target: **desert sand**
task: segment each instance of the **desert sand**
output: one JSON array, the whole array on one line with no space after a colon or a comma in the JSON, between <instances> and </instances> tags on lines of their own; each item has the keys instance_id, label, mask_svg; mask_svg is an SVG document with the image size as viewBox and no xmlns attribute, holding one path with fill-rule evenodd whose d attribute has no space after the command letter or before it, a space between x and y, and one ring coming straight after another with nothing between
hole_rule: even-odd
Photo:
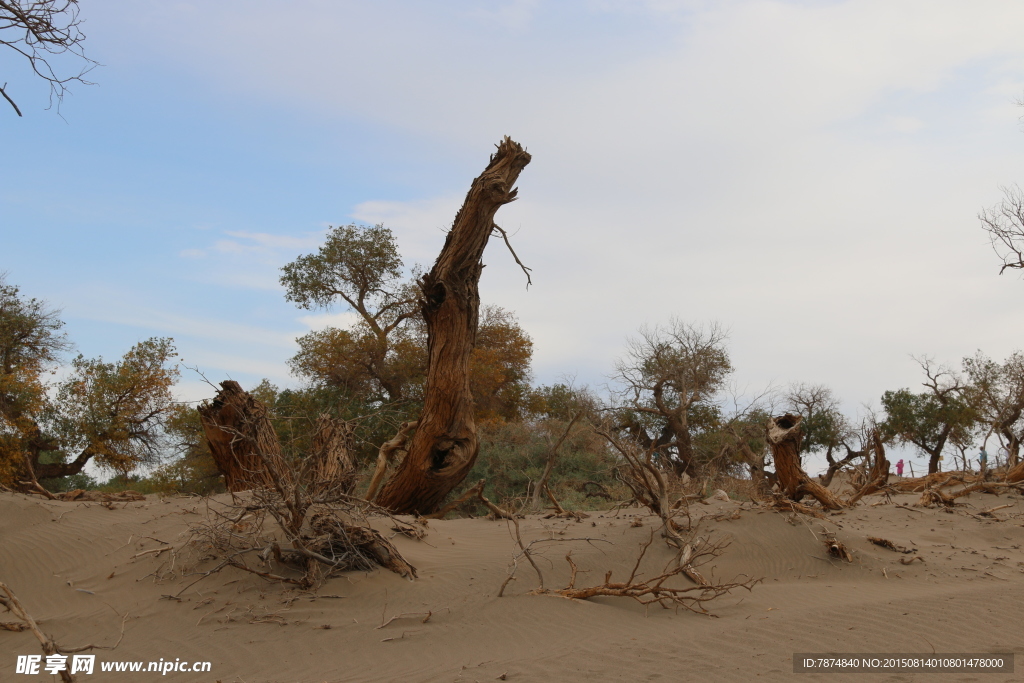
<instances>
[{"instance_id":1,"label":"desert sand","mask_svg":"<svg viewBox=\"0 0 1024 683\"><path fill-rule=\"evenodd\" d=\"M204 518L207 503L201 498L171 497L103 506L95 502L64 502L0 493L0 575L44 630L65 647L114 644L124 634L115 651L96 650L97 661L209 660L210 673L100 673L80 676L79 681L215 681L243 683L349 681L740 681L763 680L999 681L1024 680L1024 661L1018 655L1017 674L879 674L793 673L793 652L1024 653L1024 508L1019 497L973 494L952 512L912 506L919 495L869 496L859 506L822 519L762 509L751 503L713 500L690 507L701 534L729 540L729 548L703 570L718 580L763 578L750 592L741 589L707 604L712 616L607 597L583 601L529 594L537 585L537 574L523 563L501 599L496 595L508 571L515 544L508 522L481 518L431 521L423 541L396 535L393 541L420 574L413 582L387 571L353 572L328 581L315 593L299 591L229 568L188 586L196 577L161 580L176 554L151 550L183 544L190 525ZM562 588L570 573L564 557L569 550L582 572L576 586L600 583L606 571L623 580L658 522L644 510L593 513L580 521L529 516L519 522L525 539L557 539L537 546L546 586ZM0 681L58 680L54 675L14 675L16 655L41 653L32 633L0 631ZM641 569L655 574L673 555L657 536ZM821 538L827 528L852 551L852 563L828 557ZM907 555L869 543L868 536L882 537L916 552ZM989 519L976 513L1006 504ZM899 560L917 555L924 559L905 566ZM417 613L380 626L395 615Z\"/></svg>"}]
</instances>

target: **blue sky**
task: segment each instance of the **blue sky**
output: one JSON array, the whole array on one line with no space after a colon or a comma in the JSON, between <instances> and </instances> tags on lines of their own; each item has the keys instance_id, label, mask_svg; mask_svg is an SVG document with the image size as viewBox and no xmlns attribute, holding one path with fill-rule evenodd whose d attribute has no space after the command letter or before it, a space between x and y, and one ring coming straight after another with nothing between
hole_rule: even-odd
<instances>
[{"instance_id":1,"label":"blue sky","mask_svg":"<svg viewBox=\"0 0 1024 683\"><path fill-rule=\"evenodd\" d=\"M26 116L0 109L4 146L0 168L0 266L23 291L60 307L80 352L114 358L143 337L174 336L184 359L213 380L293 382L285 366L297 335L346 316L298 310L284 300L276 279L279 266L315 248L328 224L381 221L396 231L406 261L430 264L465 192L501 135L510 134L535 156L520 178L520 201L500 210L497 222L515 233L517 252L535 272L531 290L499 243L489 247L482 286L483 300L514 310L535 341L535 379L548 384L568 374L594 386L605 382L628 334L674 315L690 321L718 320L729 328L739 391L795 381L830 384L852 414L886 390L920 382L911 354L929 354L952 364L979 348L1000 359L1021 345L1024 284L1012 274L1001 276L975 214L1000 198L999 186L1024 181L1024 138L1015 101L1024 95L1024 7L1018 3L919 1L775 2L762 1L338 2L83 0L88 55L104 64L55 111L46 111L46 91L11 54L0 54L0 72ZM210 393L196 377L185 375L180 394L194 400Z\"/></svg>"}]
</instances>

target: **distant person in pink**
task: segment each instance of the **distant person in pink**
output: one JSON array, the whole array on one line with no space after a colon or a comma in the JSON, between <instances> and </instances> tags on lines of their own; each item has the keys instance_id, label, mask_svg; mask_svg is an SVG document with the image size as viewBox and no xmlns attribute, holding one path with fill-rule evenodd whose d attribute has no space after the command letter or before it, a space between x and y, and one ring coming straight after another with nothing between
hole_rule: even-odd
<instances>
[{"instance_id":1,"label":"distant person in pink","mask_svg":"<svg viewBox=\"0 0 1024 683\"><path fill-rule=\"evenodd\" d=\"M904 462L901 458L896 465L896 471L898 476L903 477Z\"/></svg>"}]
</instances>

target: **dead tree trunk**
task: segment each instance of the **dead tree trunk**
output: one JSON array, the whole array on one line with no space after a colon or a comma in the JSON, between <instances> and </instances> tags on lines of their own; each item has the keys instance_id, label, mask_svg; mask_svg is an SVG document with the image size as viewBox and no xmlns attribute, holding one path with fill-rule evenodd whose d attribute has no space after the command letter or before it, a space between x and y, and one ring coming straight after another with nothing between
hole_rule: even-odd
<instances>
[{"instance_id":1,"label":"dead tree trunk","mask_svg":"<svg viewBox=\"0 0 1024 683\"><path fill-rule=\"evenodd\" d=\"M872 449L874 453L871 468L867 476L864 486L849 499L846 504L851 507L862 497L881 490L887 483L890 475L890 464L886 457L884 445L877 429L872 429L870 436Z\"/></svg>"},{"instance_id":2,"label":"dead tree trunk","mask_svg":"<svg viewBox=\"0 0 1024 683\"><path fill-rule=\"evenodd\" d=\"M773 454L779 486L786 497L797 502L805 495L813 496L826 509L840 509L844 507L841 501L827 489L810 479L799 465L799 452L802 433L800 428L801 416L787 414L783 416L769 419L767 425L767 440Z\"/></svg>"},{"instance_id":3,"label":"dead tree trunk","mask_svg":"<svg viewBox=\"0 0 1024 683\"><path fill-rule=\"evenodd\" d=\"M1012 483L1024 481L1024 461L1022 461L1016 465L1011 467L1007 472L1005 476L1005 482Z\"/></svg>"},{"instance_id":4,"label":"dead tree trunk","mask_svg":"<svg viewBox=\"0 0 1024 683\"><path fill-rule=\"evenodd\" d=\"M867 448L860 451L853 451L844 445L847 451L847 456L839 461L834 460L830 453L825 456L830 464L825 474L821 478L821 485L826 488L830 485L835 474L845 466L858 458L863 457L867 454Z\"/></svg>"},{"instance_id":5,"label":"dead tree trunk","mask_svg":"<svg viewBox=\"0 0 1024 683\"><path fill-rule=\"evenodd\" d=\"M268 468L273 466L283 477L291 470L284 465L279 441L265 406L242 389L237 382L230 380L221 383L221 389L212 402L199 408L201 419L206 437L217 468L224 476L227 489L232 492L261 488L273 489L275 482Z\"/></svg>"},{"instance_id":6,"label":"dead tree trunk","mask_svg":"<svg viewBox=\"0 0 1024 683\"><path fill-rule=\"evenodd\" d=\"M514 200L517 192L513 185L531 157L520 145L505 136L484 172L474 180L432 270L421 279L422 310L427 328L428 364L423 408L406 457L377 497L378 504L397 513L431 513L465 477L478 456L479 443L473 416L473 400L469 384L468 366L477 331L479 302L478 284L483 266L481 259L489 237L495 229L494 216L499 207Z\"/></svg>"},{"instance_id":7,"label":"dead tree trunk","mask_svg":"<svg viewBox=\"0 0 1024 683\"><path fill-rule=\"evenodd\" d=\"M354 436L352 426L343 420L336 420L325 414L321 414L315 423L312 441L312 451L309 456L313 461L315 469L310 485L310 496L315 499L339 493L347 495L352 493L357 481L357 469L352 456L354 448Z\"/></svg>"}]
</instances>

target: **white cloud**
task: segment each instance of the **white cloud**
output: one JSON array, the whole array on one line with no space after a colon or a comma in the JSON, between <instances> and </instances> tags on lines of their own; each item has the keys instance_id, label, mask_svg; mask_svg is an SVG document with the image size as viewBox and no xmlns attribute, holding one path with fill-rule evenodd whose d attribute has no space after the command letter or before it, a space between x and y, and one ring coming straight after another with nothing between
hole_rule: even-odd
<instances>
[{"instance_id":1,"label":"white cloud","mask_svg":"<svg viewBox=\"0 0 1024 683\"><path fill-rule=\"evenodd\" d=\"M436 257L448 231L463 200L464 195L452 194L436 198L411 202L371 200L357 204L351 214L354 219L370 224L383 224L394 232L398 241L401 255L408 266L418 262L428 268Z\"/></svg>"},{"instance_id":2,"label":"white cloud","mask_svg":"<svg viewBox=\"0 0 1024 683\"><path fill-rule=\"evenodd\" d=\"M340 312L336 313L327 313L299 316L298 321L312 330L318 331L330 327L345 329L349 329L359 322L360 316L354 312Z\"/></svg>"},{"instance_id":3,"label":"white cloud","mask_svg":"<svg viewBox=\"0 0 1024 683\"><path fill-rule=\"evenodd\" d=\"M301 236L285 235L277 235L266 233L257 233L242 231L235 231L227 230L225 234L250 242L244 246L234 242L239 248L251 250L265 250L269 252L274 252L281 250L293 251L298 250L309 250L317 247L323 242L324 232L313 233Z\"/></svg>"},{"instance_id":4,"label":"white cloud","mask_svg":"<svg viewBox=\"0 0 1024 683\"><path fill-rule=\"evenodd\" d=\"M83 287L69 296L65 312L74 317L146 329L178 338L191 338L230 345L256 345L277 349L291 349L295 347L294 334L248 324L234 322L229 319L189 315L161 309L145 299L145 295L96 287Z\"/></svg>"},{"instance_id":5,"label":"white cloud","mask_svg":"<svg viewBox=\"0 0 1024 683\"><path fill-rule=\"evenodd\" d=\"M676 315L691 320L719 319L731 327L736 366L752 380L832 382L854 404L876 397L882 389L918 381L907 353L931 352L951 362L979 347L1004 356L1024 333L1016 308L1021 283L1000 277L975 223L976 209L998 199L997 185L1024 178L1013 99L1024 85L1024 46L1019 37L1024 5L996 1L908 0L677 2L582 2L560 16L554 3L419 5L415 3L305 3L305 11L282 13L270 2L148 5L162 27L155 44L221 90L267 105L305 109L312 120L335 114L340 137L353 119L445 151L442 161L466 170L465 180L425 197L428 178L402 202L384 190L353 207L353 218L394 228L406 262L432 263L472 177L482 169L491 146L505 132L526 145L536 157L520 178L521 200L499 211L498 223L514 232L518 255L533 268L535 287L526 293L519 270L499 243L490 246L482 286L484 299L514 309L535 339L538 377L547 382L568 371L599 379L635 327ZM228 258L226 282L275 288L277 267L322 239L235 231L206 248ZM306 316L299 320L314 329L330 316Z\"/></svg>"}]
</instances>

